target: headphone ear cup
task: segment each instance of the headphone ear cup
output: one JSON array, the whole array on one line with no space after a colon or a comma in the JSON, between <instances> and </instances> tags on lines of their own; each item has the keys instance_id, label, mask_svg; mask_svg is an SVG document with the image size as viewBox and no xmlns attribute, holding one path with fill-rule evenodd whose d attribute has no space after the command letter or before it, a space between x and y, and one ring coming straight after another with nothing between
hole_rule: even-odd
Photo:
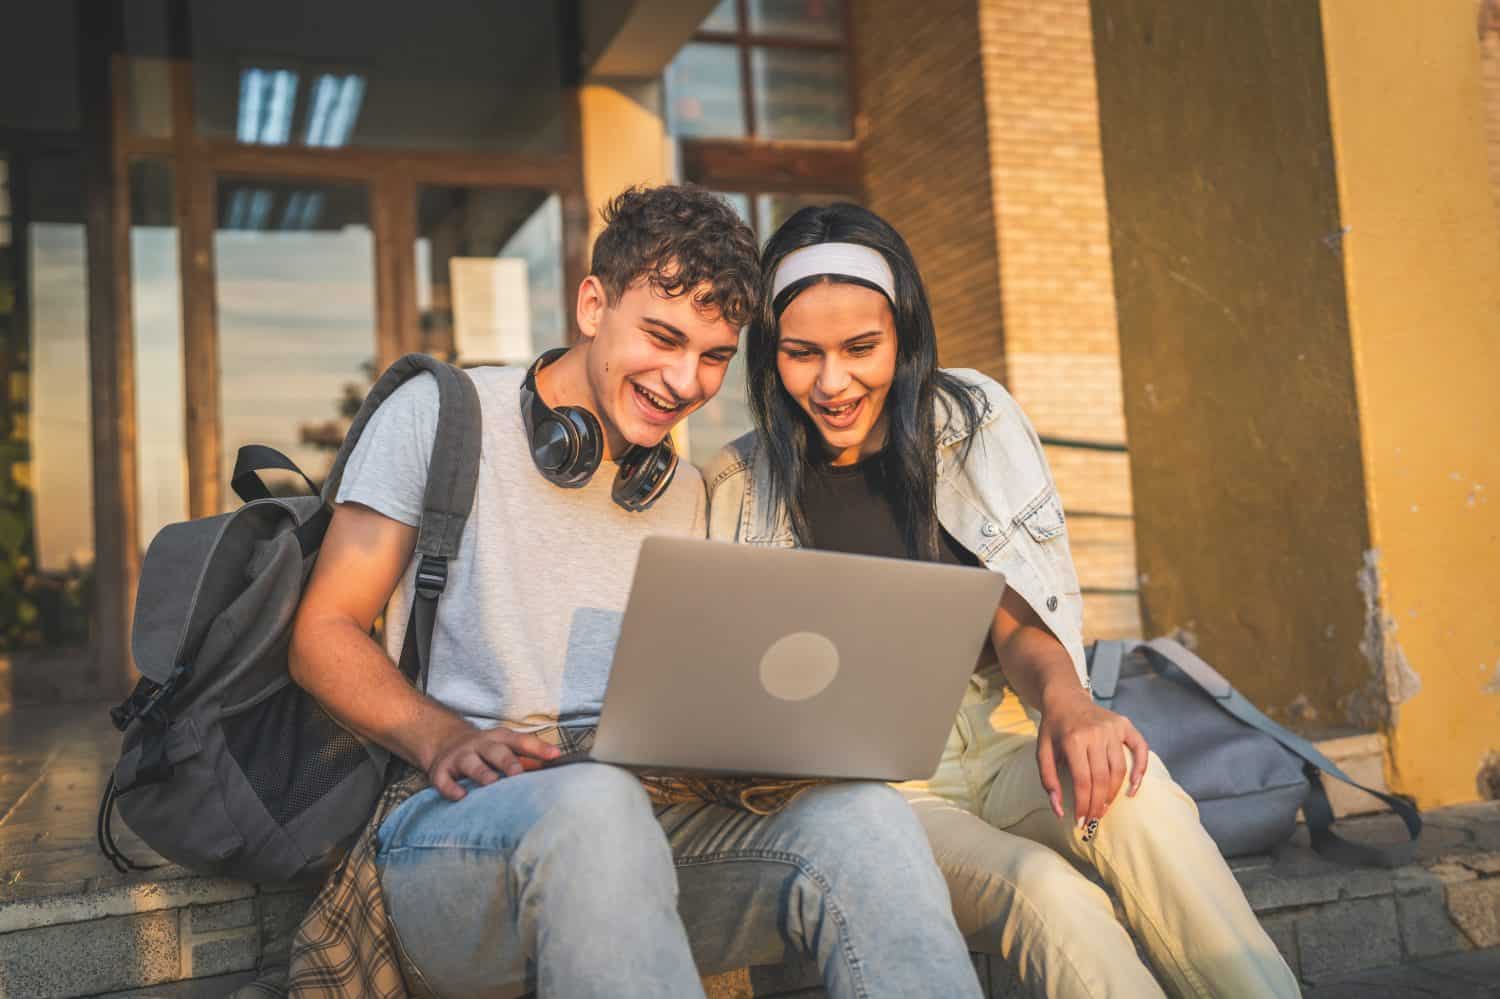
<instances>
[{"instance_id":1,"label":"headphone ear cup","mask_svg":"<svg viewBox=\"0 0 1500 999\"><path fill-rule=\"evenodd\" d=\"M549 479L563 475L574 461L578 450L576 434L571 423L549 412L539 416L534 427L528 426L528 437L533 459L539 471Z\"/></svg>"},{"instance_id":2,"label":"headphone ear cup","mask_svg":"<svg viewBox=\"0 0 1500 999\"><path fill-rule=\"evenodd\" d=\"M577 445L572 465L573 473L579 480L576 485L582 485L590 479L602 461L603 441L603 431L596 417L586 409L575 407L562 407L554 411L567 422Z\"/></svg>"},{"instance_id":3,"label":"headphone ear cup","mask_svg":"<svg viewBox=\"0 0 1500 999\"><path fill-rule=\"evenodd\" d=\"M563 488L579 488L589 482L601 462L603 454L603 431L597 418L585 408L565 406L551 409L537 392L535 381L537 372L566 353L566 348L557 348L540 355L527 371L520 389L521 412L528 446L537 469L550 482Z\"/></svg>"},{"instance_id":4,"label":"headphone ear cup","mask_svg":"<svg viewBox=\"0 0 1500 999\"><path fill-rule=\"evenodd\" d=\"M620 469L612 488L612 498L616 504L631 512L640 512L648 508L665 492L675 475L678 459L669 437L658 445L648 449L635 446L620 464Z\"/></svg>"},{"instance_id":5,"label":"headphone ear cup","mask_svg":"<svg viewBox=\"0 0 1500 999\"><path fill-rule=\"evenodd\" d=\"M532 452L538 468L549 481L564 488L577 488L586 484L599 466L602 456L602 433L597 422L588 411L573 407L560 407L538 416L537 425L532 432Z\"/></svg>"}]
</instances>

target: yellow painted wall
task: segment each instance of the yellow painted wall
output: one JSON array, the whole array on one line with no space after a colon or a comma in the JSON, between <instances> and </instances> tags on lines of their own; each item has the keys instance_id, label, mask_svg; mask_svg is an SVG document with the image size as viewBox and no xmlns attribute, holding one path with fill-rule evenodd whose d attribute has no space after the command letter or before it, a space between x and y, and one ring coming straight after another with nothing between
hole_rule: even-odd
<instances>
[{"instance_id":1,"label":"yellow painted wall","mask_svg":"<svg viewBox=\"0 0 1500 999\"><path fill-rule=\"evenodd\" d=\"M1478 776L1487 754L1500 753L1500 243L1487 174L1480 60L1474 0L1321 0L1327 76L1342 222L1344 261L1372 543L1377 549L1388 691L1399 703L1393 717L1389 782L1428 807L1479 797Z\"/></svg>"},{"instance_id":2,"label":"yellow painted wall","mask_svg":"<svg viewBox=\"0 0 1500 999\"><path fill-rule=\"evenodd\" d=\"M608 200L630 185L652 185L674 182L676 170L661 108L660 82L656 80L608 79L585 83L579 93L584 189L589 211L589 247L604 227L600 212ZM685 422L674 427L672 436L679 453L689 452L688 426Z\"/></svg>"},{"instance_id":3,"label":"yellow painted wall","mask_svg":"<svg viewBox=\"0 0 1500 999\"><path fill-rule=\"evenodd\" d=\"M607 80L587 83L580 88L580 105L584 186L590 213L589 245L603 228L599 213L608 199L631 184L657 184L669 182L675 170L670 158L665 126L660 111L660 86L657 81Z\"/></svg>"}]
</instances>

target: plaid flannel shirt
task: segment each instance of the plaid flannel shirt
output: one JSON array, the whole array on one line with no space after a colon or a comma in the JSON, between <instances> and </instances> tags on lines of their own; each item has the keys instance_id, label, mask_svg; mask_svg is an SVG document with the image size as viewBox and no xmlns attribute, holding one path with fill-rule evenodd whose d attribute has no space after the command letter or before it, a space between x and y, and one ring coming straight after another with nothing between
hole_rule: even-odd
<instances>
[{"instance_id":1,"label":"plaid flannel shirt","mask_svg":"<svg viewBox=\"0 0 1500 999\"><path fill-rule=\"evenodd\" d=\"M377 834L382 823L403 802L429 785L424 773L405 767L388 783L371 816L341 864L329 876L303 918L292 944L289 968L268 970L259 980L235 992L236 999L290 996L299 999L400 999L410 996L403 955L385 906L377 863ZM704 801L763 815L778 811L819 780L665 777L652 775L639 778L655 806ZM591 727L551 727L535 734L566 752L585 751L593 744L595 729Z\"/></svg>"}]
</instances>

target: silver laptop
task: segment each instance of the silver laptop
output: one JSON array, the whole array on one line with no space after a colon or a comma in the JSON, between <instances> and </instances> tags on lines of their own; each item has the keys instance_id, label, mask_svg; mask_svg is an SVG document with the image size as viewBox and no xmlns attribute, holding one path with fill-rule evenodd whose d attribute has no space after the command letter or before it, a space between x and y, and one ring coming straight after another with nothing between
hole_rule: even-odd
<instances>
[{"instance_id":1,"label":"silver laptop","mask_svg":"<svg viewBox=\"0 0 1500 999\"><path fill-rule=\"evenodd\" d=\"M935 771L969 677L986 640L1005 587L1003 575L983 569L798 549L775 549L704 540L651 537L642 547L609 679L592 759L651 771L902 780L928 777Z\"/></svg>"}]
</instances>

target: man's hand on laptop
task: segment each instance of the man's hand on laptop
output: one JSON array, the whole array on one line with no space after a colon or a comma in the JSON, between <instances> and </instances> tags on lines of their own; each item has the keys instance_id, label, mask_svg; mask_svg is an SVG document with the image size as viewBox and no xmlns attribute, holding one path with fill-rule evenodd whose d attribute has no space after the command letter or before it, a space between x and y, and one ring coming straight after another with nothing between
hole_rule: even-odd
<instances>
[{"instance_id":1,"label":"man's hand on laptop","mask_svg":"<svg viewBox=\"0 0 1500 999\"><path fill-rule=\"evenodd\" d=\"M424 768L431 783L445 799L456 801L464 797L467 790L458 782L467 778L482 786L491 784L505 776L515 776L527 771L541 768L545 762L561 755L562 751L531 734L514 732L503 727L479 729L465 723L439 741L436 751Z\"/></svg>"}]
</instances>

